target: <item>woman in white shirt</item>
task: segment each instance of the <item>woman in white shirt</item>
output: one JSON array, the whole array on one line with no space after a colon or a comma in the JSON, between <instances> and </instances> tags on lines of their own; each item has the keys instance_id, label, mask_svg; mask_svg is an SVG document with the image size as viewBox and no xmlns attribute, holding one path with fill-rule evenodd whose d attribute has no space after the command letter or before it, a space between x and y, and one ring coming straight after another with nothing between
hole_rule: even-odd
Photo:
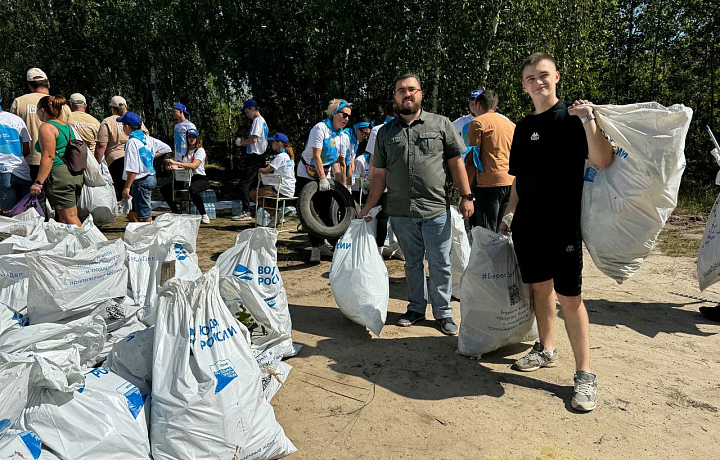
<instances>
[{"instance_id":1,"label":"woman in white shirt","mask_svg":"<svg viewBox=\"0 0 720 460\"><path fill-rule=\"evenodd\" d=\"M294 152L292 148L289 144L289 139L285 134L278 132L268 139L274 155L267 167L257 169L264 176L263 179L264 186L250 192L250 197L252 201L257 203L258 192L260 197L270 197L275 198L278 193L278 186L281 197L292 197L295 192L295 186L296 182L295 173ZM274 210L275 206L274 200L266 200L259 204L268 211ZM274 226L273 221L269 226ZM280 185L269 185L278 183Z\"/></svg>"},{"instance_id":2,"label":"woman in white shirt","mask_svg":"<svg viewBox=\"0 0 720 460\"><path fill-rule=\"evenodd\" d=\"M297 178L296 189L299 193L309 182L317 182L319 191L324 192L330 190L330 184L328 178L331 169L336 162L340 162L340 177L345 177L345 157L349 148L349 138L342 132L350 119L352 103L339 99L333 99L329 104L326 111L327 118L314 126L309 135L307 143L297 167ZM326 225L333 226L331 214L331 194L317 193L313 199L313 205L318 215ZM321 255L332 256L332 247L326 245L323 237L309 234L312 250L310 262L320 262Z\"/></svg>"},{"instance_id":3,"label":"woman in white shirt","mask_svg":"<svg viewBox=\"0 0 720 460\"><path fill-rule=\"evenodd\" d=\"M206 212L201 193L211 187L208 179L205 173L206 153L201 140L197 129L191 128L186 133L187 150L180 160L169 159L165 160L166 165L174 169L180 168L193 170L189 191L191 200L201 215L201 222L205 224L209 224L210 220ZM174 200L172 183L168 183L161 187L160 191L164 199L170 207L172 212L177 214L181 213L178 207ZM183 186L177 183L175 188Z\"/></svg>"}]
</instances>

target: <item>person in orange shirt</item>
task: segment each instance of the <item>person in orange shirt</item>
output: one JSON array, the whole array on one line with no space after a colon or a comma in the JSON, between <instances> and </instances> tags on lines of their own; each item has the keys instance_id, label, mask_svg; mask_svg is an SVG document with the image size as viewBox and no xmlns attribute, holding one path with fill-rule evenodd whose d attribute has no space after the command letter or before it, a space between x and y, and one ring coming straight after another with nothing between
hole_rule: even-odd
<instances>
[{"instance_id":1,"label":"person in orange shirt","mask_svg":"<svg viewBox=\"0 0 720 460\"><path fill-rule=\"evenodd\" d=\"M468 133L468 140L469 146L478 146L466 157L466 170L470 184L475 179L477 183L474 193L475 199L475 213L471 221L471 226L479 226L498 233L500 224L509 200L510 192L514 177L508 174L510 150L512 143L515 124L503 115L496 113L498 102L497 92L487 88L474 100L475 108L474 113L480 114L471 121Z\"/></svg>"}]
</instances>

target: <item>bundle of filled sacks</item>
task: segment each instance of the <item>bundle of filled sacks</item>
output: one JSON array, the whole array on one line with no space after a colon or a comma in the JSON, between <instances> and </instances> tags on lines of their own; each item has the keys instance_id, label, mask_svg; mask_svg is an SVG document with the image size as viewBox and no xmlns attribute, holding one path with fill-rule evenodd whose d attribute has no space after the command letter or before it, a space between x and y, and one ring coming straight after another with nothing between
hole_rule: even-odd
<instances>
[{"instance_id":1,"label":"bundle of filled sacks","mask_svg":"<svg viewBox=\"0 0 720 460\"><path fill-rule=\"evenodd\" d=\"M195 252L200 216L162 215L150 224L129 224L124 239L110 241L96 228L90 215L81 227L43 221L33 209L14 218L0 217L0 232L12 235L0 242L0 458L80 460L84 459L281 458L296 450L277 422L269 400L280 387L290 367L278 360L293 353L287 300L282 289L286 318L264 345L252 344L252 332L235 316L240 304L266 302L266 298L240 285L230 305L223 300L218 267L203 275ZM161 286L163 266L175 275ZM281 355L275 363L270 356Z\"/></svg>"}]
</instances>

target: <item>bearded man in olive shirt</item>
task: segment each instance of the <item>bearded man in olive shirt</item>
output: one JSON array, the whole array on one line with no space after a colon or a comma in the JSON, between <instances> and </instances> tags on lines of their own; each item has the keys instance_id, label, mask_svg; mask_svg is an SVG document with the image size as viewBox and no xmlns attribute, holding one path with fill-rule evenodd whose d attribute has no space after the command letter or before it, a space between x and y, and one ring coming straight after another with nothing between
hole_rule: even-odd
<instances>
[{"instance_id":1,"label":"bearded man in olive shirt","mask_svg":"<svg viewBox=\"0 0 720 460\"><path fill-rule=\"evenodd\" d=\"M385 124L377 134L374 158L374 170L369 197L361 213L362 218L377 204L386 186L388 209L394 231L405 257L405 269L408 286L408 311L398 319L398 326L409 326L425 319L428 297L424 265L425 253L428 259L431 291L429 295L434 317L443 334L457 335L457 327L453 320L453 312L450 304L451 292L451 270L450 255L452 220L449 210L450 202L445 186L449 172L462 197L458 208L465 220L473 214L473 200L461 156L468 149L448 118L421 110L422 94L419 78L411 73L399 77L395 82L394 101L398 117Z\"/></svg>"}]
</instances>

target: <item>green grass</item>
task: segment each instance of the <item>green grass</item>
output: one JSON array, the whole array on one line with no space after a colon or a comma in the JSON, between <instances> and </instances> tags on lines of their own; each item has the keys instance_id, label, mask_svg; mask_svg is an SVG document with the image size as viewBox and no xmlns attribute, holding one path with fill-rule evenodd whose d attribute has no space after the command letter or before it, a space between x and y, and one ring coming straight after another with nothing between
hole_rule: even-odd
<instances>
[{"instance_id":1,"label":"green grass","mask_svg":"<svg viewBox=\"0 0 720 460\"><path fill-rule=\"evenodd\" d=\"M709 214L717 197L720 192L720 187L715 185L703 185L692 183L683 183L680 189L677 206L675 212L676 215L688 215Z\"/></svg>"},{"instance_id":2,"label":"green grass","mask_svg":"<svg viewBox=\"0 0 720 460\"><path fill-rule=\"evenodd\" d=\"M674 257L695 257L697 256L701 240L686 237L679 229L665 227L660 234L657 247L666 255Z\"/></svg>"}]
</instances>

